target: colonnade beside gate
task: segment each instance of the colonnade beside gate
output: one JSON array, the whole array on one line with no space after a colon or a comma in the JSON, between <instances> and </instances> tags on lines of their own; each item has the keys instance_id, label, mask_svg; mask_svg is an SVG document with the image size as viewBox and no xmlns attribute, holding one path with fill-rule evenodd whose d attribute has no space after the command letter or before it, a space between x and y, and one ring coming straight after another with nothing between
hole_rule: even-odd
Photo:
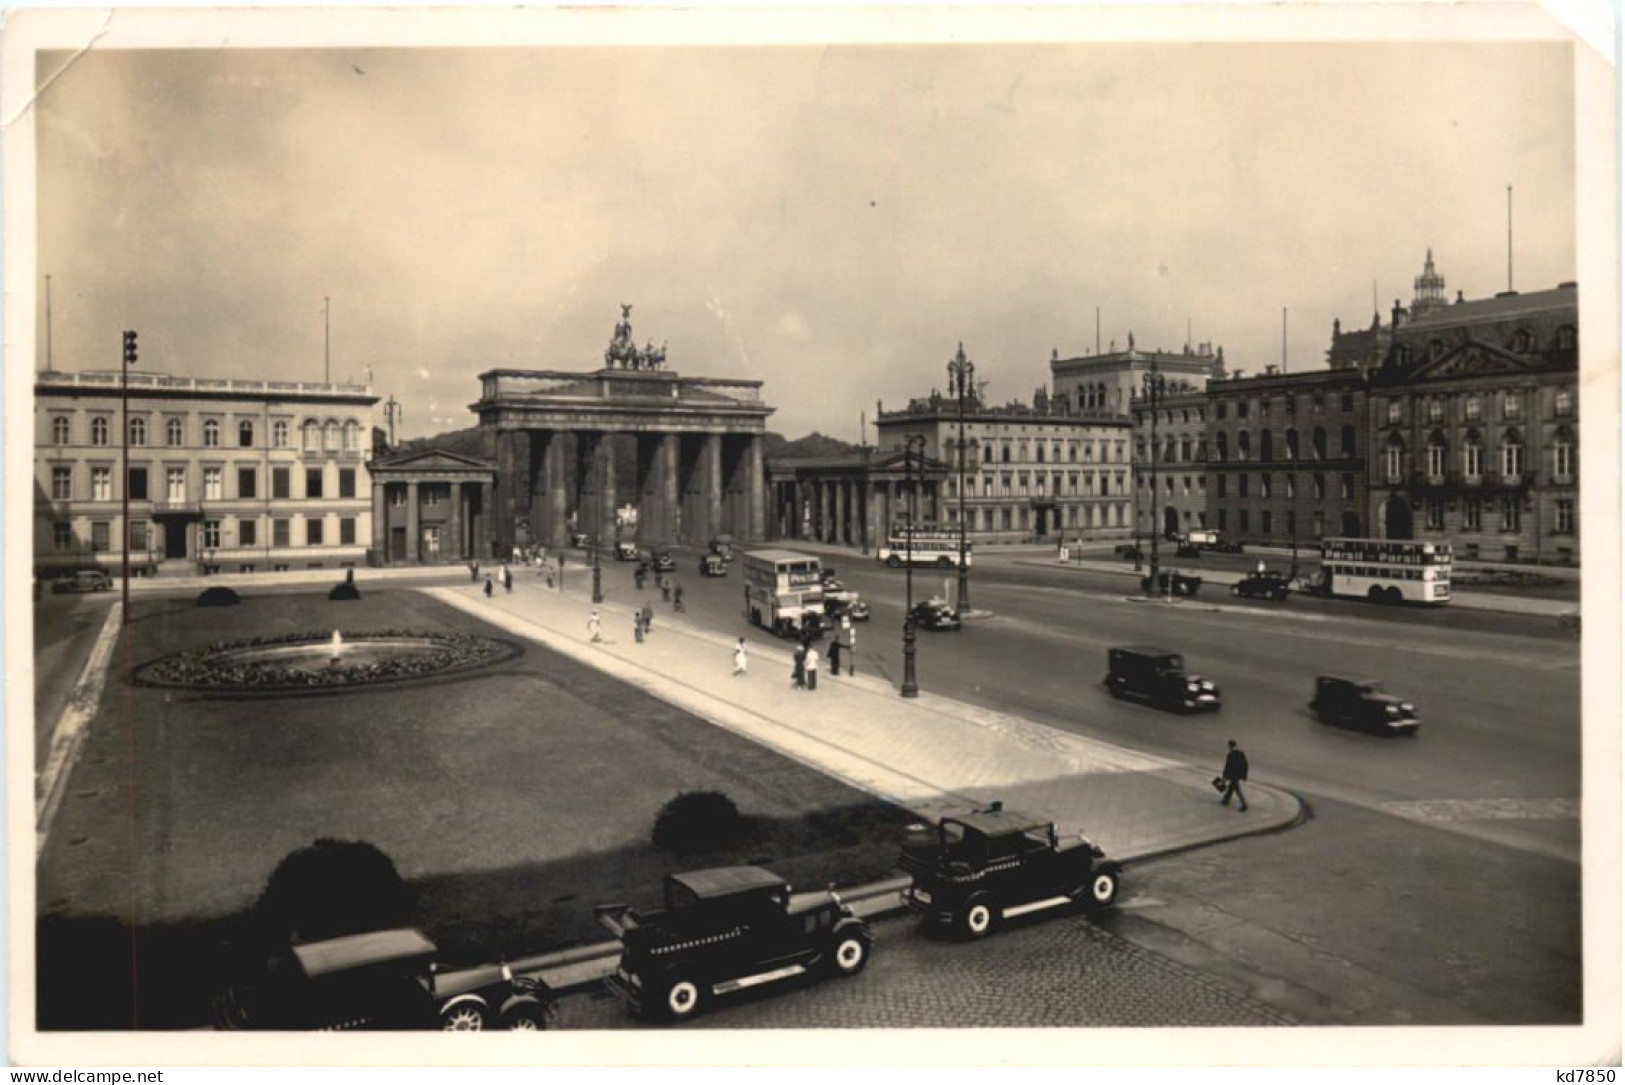
<instances>
[{"instance_id":1,"label":"colonnade beside gate","mask_svg":"<svg viewBox=\"0 0 1625 1085\"><path fill-rule=\"evenodd\" d=\"M616 510L629 502L638 508L635 542L649 547L679 542L702 545L721 533L753 540L765 537L766 491L761 434L755 433L519 428L488 430L488 453L497 461L494 544L500 554L513 547L522 535L553 548L568 546L571 528L605 542L617 539ZM618 492L617 456L635 456L632 493Z\"/></svg>"},{"instance_id":2,"label":"colonnade beside gate","mask_svg":"<svg viewBox=\"0 0 1625 1085\"><path fill-rule=\"evenodd\" d=\"M910 490L918 488L916 512L922 523L941 523L943 498L940 480L928 478L917 483L902 478L798 478L773 480L770 487L768 521L769 537L784 540L805 540L872 549L880 545L907 519Z\"/></svg>"}]
</instances>

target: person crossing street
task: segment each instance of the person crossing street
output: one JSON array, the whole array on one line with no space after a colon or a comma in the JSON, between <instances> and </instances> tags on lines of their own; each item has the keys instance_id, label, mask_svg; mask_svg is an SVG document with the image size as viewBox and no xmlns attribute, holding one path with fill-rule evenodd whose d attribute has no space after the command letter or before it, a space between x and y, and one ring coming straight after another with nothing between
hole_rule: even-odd
<instances>
[{"instance_id":1,"label":"person crossing street","mask_svg":"<svg viewBox=\"0 0 1625 1085\"><path fill-rule=\"evenodd\" d=\"M1228 751L1222 773L1225 789L1220 801L1221 805L1228 806L1232 795L1238 799L1238 810L1243 813L1249 808L1240 784L1248 779L1249 766L1248 759L1235 740L1231 738L1228 742Z\"/></svg>"}]
</instances>

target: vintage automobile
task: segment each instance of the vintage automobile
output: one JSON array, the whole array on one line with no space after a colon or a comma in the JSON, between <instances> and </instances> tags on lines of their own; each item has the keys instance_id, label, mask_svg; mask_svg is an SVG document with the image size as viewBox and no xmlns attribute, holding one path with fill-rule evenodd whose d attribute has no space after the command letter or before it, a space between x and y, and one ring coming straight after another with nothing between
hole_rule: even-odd
<instances>
[{"instance_id":1,"label":"vintage automobile","mask_svg":"<svg viewBox=\"0 0 1625 1085\"><path fill-rule=\"evenodd\" d=\"M1250 599L1266 598L1277 601L1284 601L1290 594L1290 582L1284 574L1274 571L1266 571L1262 573L1252 573L1230 587L1230 595Z\"/></svg>"},{"instance_id":2,"label":"vintage automobile","mask_svg":"<svg viewBox=\"0 0 1625 1085\"><path fill-rule=\"evenodd\" d=\"M614 546L614 560L623 562L638 561L643 557L635 542L616 542Z\"/></svg>"},{"instance_id":3,"label":"vintage automobile","mask_svg":"<svg viewBox=\"0 0 1625 1085\"><path fill-rule=\"evenodd\" d=\"M1022 915L1065 906L1109 907L1117 898L1122 875L1122 864L1105 859L1103 850L1078 833L1062 835L1053 821L1004 810L1000 802L985 809L943 818L934 826L912 825L898 865L913 878L903 902L929 924L975 939L985 935L1001 922Z\"/></svg>"},{"instance_id":4,"label":"vintage automobile","mask_svg":"<svg viewBox=\"0 0 1625 1085\"><path fill-rule=\"evenodd\" d=\"M516 976L506 964L445 971L432 962L437 948L418 930L403 928L363 933L291 946L262 965L240 965L214 1003L215 1027L225 1030L377 1030L432 1029L472 1031L499 1027L516 1030L545 1029L555 1011L553 994L540 979Z\"/></svg>"},{"instance_id":5,"label":"vintage automobile","mask_svg":"<svg viewBox=\"0 0 1625 1085\"><path fill-rule=\"evenodd\" d=\"M871 613L869 605L854 593L849 593L852 598L826 599L826 617L833 623L838 623L844 616L854 621L866 621L870 619Z\"/></svg>"},{"instance_id":6,"label":"vintage automobile","mask_svg":"<svg viewBox=\"0 0 1625 1085\"><path fill-rule=\"evenodd\" d=\"M708 577L723 577L727 575L728 569L728 562L721 555L714 553L707 553L700 558L698 569L700 575Z\"/></svg>"},{"instance_id":7,"label":"vintage automobile","mask_svg":"<svg viewBox=\"0 0 1625 1085\"><path fill-rule=\"evenodd\" d=\"M823 566L820 570L820 582L825 591L840 590L845 586L838 579L836 569L832 566Z\"/></svg>"},{"instance_id":8,"label":"vintage automobile","mask_svg":"<svg viewBox=\"0 0 1625 1085\"><path fill-rule=\"evenodd\" d=\"M586 549L589 545L591 540L588 534L580 532L573 532L569 535L571 548Z\"/></svg>"},{"instance_id":9,"label":"vintage automobile","mask_svg":"<svg viewBox=\"0 0 1625 1085\"><path fill-rule=\"evenodd\" d=\"M795 893L781 876L758 866L733 866L672 875L665 879L663 908L641 912L616 903L594 909L600 923L621 939L622 951L617 969L605 981L636 1014L653 1019L680 1020L692 1017L714 999L744 989L810 975L854 976L866 967L872 944L870 928L830 889Z\"/></svg>"},{"instance_id":10,"label":"vintage automobile","mask_svg":"<svg viewBox=\"0 0 1625 1085\"><path fill-rule=\"evenodd\" d=\"M1317 677L1314 697L1309 703L1309 708L1321 722L1370 731L1386 735L1417 735L1421 724L1413 705L1385 692L1382 683L1367 679L1350 679L1323 675Z\"/></svg>"},{"instance_id":11,"label":"vintage automobile","mask_svg":"<svg viewBox=\"0 0 1625 1085\"><path fill-rule=\"evenodd\" d=\"M1180 559L1201 559L1203 552L1202 547L1188 542L1180 542L1177 546L1175 556Z\"/></svg>"},{"instance_id":12,"label":"vintage automobile","mask_svg":"<svg viewBox=\"0 0 1625 1085\"><path fill-rule=\"evenodd\" d=\"M51 589L53 593L86 593L110 590L111 580L106 572L99 570L79 570L54 581Z\"/></svg>"},{"instance_id":13,"label":"vintage automobile","mask_svg":"<svg viewBox=\"0 0 1625 1085\"><path fill-rule=\"evenodd\" d=\"M731 535L723 534L710 539L708 545L709 552L718 556L728 563L734 559L735 543Z\"/></svg>"},{"instance_id":14,"label":"vintage automobile","mask_svg":"<svg viewBox=\"0 0 1625 1085\"><path fill-rule=\"evenodd\" d=\"M1163 570L1158 572L1155 593L1159 594L1190 597L1196 596L1202 582L1202 578L1183 575L1174 570ZM1152 577L1148 575L1141 578L1140 584L1142 592L1149 594L1153 592Z\"/></svg>"},{"instance_id":15,"label":"vintage automobile","mask_svg":"<svg viewBox=\"0 0 1625 1085\"><path fill-rule=\"evenodd\" d=\"M1110 648L1108 653L1109 671L1104 681L1111 695L1120 698L1136 698L1161 707L1182 711L1208 710L1217 711L1222 707L1221 691L1214 683L1194 674L1186 674L1182 655L1161 648L1140 645Z\"/></svg>"},{"instance_id":16,"label":"vintage automobile","mask_svg":"<svg viewBox=\"0 0 1625 1085\"><path fill-rule=\"evenodd\" d=\"M1114 549L1115 554L1128 560L1137 561L1144 560L1145 554L1137 545L1131 544L1119 544Z\"/></svg>"},{"instance_id":17,"label":"vintage automobile","mask_svg":"<svg viewBox=\"0 0 1625 1085\"><path fill-rule=\"evenodd\" d=\"M916 628L932 631L956 631L961 629L961 620L957 612L944 600L937 597L914 605L912 613Z\"/></svg>"},{"instance_id":18,"label":"vintage automobile","mask_svg":"<svg viewBox=\"0 0 1625 1085\"><path fill-rule=\"evenodd\" d=\"M675 572L676 568L676 563L672 554L668 551L661 550L654 553L652 559L652 569L658 573Z\"/></svg>"}]
</instances>

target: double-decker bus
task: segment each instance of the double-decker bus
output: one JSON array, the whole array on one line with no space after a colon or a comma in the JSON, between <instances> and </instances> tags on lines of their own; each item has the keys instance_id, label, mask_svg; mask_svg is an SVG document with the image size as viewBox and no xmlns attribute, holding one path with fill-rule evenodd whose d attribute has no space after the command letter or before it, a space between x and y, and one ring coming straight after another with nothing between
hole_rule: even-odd
<instances>
[{"instance_id":1,"label":"double-decker bus","mask_svg":"<svg viewBox=\"0 0 1625 1085\"><path fill-rule=\"evenodd\" d=\"M821 626L825 608L820 561L816 556L780 549L768 549L746 552L741 557L745 616L751 623L784 637L796 635L806 627L816 633Z\"/></svg>"},{"instance_id":2,"label":"double-decker bus","mask_svg":"<svg viewBox=\"0 0 1625 1085\"><path fill-rule=\"evenodd\" d=\"M1373 601L1395 603L1403 601L1441 605L1449 601L1452 551L1448 543L1431 541L1346 538L1327 538L1322 541L1321 584L1328 595L1362 597Z\"/></svg>"},{"instance_id":3,"label":"double-decker bus","mask_svg":"<svg viewBox=\"0 0 1625 1085\"><path fill-rule=\"evenodd\" d=\"M912 558L912 564L949 568L958 567L960 555L960 537L957 529L950 529L935 525L922 525L914 529L911 548L907 525L902 525L876 551L877 560L892 568L900 568ZM967 540L965 555L967 568L972 562L972 544Z\"/></svg>"}]
</instances>

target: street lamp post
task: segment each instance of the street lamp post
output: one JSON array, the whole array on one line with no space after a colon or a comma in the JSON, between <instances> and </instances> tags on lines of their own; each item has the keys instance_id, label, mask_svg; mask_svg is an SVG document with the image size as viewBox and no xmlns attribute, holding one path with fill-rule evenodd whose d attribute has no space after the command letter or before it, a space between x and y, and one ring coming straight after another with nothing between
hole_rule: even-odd
<instances>
[{"instance_id":1,"label":"street lamp post","mask_svg":"<svg viewBox=\"0 0 1625 1085\"><path fill-rule=\"evenodd\" d=\"M1151 434L1148 460L1150 465L1151 501L1149 512L1151 520L1149 527L1151 547L1150 562L1150 594L1162 590L1159 578L1159 534L1157 504L1160 499L1157 487L1157 465L1158 459L1157 436L1157 408L1159 400L1166 391L1166 380L1157 370L1154 358L1151 369L1144 379L1144 386L1151 415Z\"/></svg>"},{"instance_id":2,"label":"street lamp post","mask_svg":"<svg viewBox=\"0 0 1625 1085\"><path fill-rule=\"evenodd\" d=\"M969 552L966 504L966 482L965 461L966 453L965 416L967 391L974 391L974 363L966 356L961 342L956 353L947 366L951 388L956 392L958 403L958 487L959 505L958 608L962 616L971 609L969 589L968 556Z\"/></svg>"},{"instance_id":3,"label":"street lamp post","mask_svg":"<svg viewBox=\"0 0 1625 1085\"><path fill-rule=\"evenodd\" d=\"M123 333L123 363L121 367L121 425L123 432L121 464L121 489L122 512L121 528L123 535L121 550L122 558L122 593L121 622L127 625L130 619L129 585L130 571L129 467L128 460L130 429L128 410L128 371L136 363L138 355L137 331L126 329Z\"/></svg>"},{"instance_id":4,"label":"street lamp post","mask_svg":"<svg viewBox=\"0 0 1625 1085\"><path fill-rule=\"evenodd\" d=\"M916 698L919 693L916 671L916 633L913 609L912 586L913 551L912 543L916 520L918 471L914 470L916 446L923 453L925 438L922 433L907 436L905 446L905 477L908 493L908 502L905 551L905 612L903 637L904 673L900 694L906 698Z\"/></svg>"}]
</instances>

